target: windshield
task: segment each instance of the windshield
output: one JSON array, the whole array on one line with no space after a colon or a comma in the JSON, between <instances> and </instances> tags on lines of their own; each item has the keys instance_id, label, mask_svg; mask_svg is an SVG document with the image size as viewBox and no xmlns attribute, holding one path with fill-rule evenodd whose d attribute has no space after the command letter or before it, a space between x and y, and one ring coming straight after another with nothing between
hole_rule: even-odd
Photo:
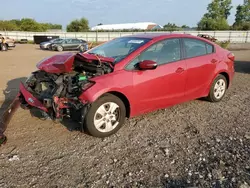
<instances>
[{"instance_id":1,"label":"windshield","mask_svg":"<svg viewBox=\"0 0 250 188\"><path fill-rule=\"evenodd\" d=\"M100 46L93 49L88 52L90 54L95 54L106 57L111 57L115 59L115 63L116 63L120 61L139 48L151 40L151 39L146 38L128 37L122 37L110 41Z\"/></svg>"}]
</instances>

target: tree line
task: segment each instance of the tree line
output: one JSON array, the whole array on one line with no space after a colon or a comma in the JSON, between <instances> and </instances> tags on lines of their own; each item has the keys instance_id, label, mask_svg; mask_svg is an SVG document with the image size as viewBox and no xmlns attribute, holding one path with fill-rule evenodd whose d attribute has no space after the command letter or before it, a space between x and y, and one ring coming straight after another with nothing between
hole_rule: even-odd
<instances>
[{"instance_id":1,"label":"tree line","mask_svg":"<svg viewBox=\"0 0 250 188\"><path fill-rule=\"evenodd\" d=\"M169 23L164 25L162 29L156 29L158 30L167 31L190 30L250 30L250 0L244 0L244 3L237 6L237 11L235 17L235 21L233 25L229 25L228 21L228 17L230 16L232 8L232 0L213 0L207 7L207 12L203 16L199 22L198 21L197 27L190 27L186 25L180 26L173 23ZM18 20L0 21L0 30L17 31L46 31L49 29L62 29L62 25L57 24L45 23L38 23L33 19L27 18L23 18L25 19ZM67 32L85 32L90 30L88 19L84 18L80 18L82 19L77 19L68 24L66 28ZM132 30L121 30L124 31L130 31ZM141 31L137 29L133 31ZM103 25L101 23L97 25Z\"/></svg>"},{"instance_id":2,"label":"tree line","mask_svg":"<svg viewBox=\"0 0 250 188\"><path fill-rule=\"evenodd\" d=\"M0 20L0 30L5 31L29 31L40 32L44 32L50 29L62 29L62 25L58 24L46 23L40 23L34 20L35 19L28 18L24 18L20 20L16 19L10 20Z\"/></svg>"}]
</instances>

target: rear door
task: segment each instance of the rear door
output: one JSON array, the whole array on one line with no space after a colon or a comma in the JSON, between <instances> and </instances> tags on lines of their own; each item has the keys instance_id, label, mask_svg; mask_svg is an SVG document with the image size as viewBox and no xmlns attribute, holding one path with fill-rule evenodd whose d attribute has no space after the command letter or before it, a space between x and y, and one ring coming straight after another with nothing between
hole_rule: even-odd
<instances>
[{"instance_id":1,"label":"rear door","mask_svg":"<svg viewBox=\"0 0 250 188\"><path fill-rule=\"evenodd\" d=\"M133 80L134 90L133 90L136 100L133 102L137 104L135 107L137 112L142 113L153 110L166 107L183 101L185 92L186 74L186 64L185 60L182 60L181 54L181 50L180 39L167 39L157 43L153 45L143 52L129 64L125 69L133 71ZM139 70L136 68L139 62L144 60L152 60L158 63L158 67L154 70Z\"/></svg>"},{"instance_id":2,"label":"rear door","mask_svg":"<svg viewBox=\"0 0 250 188\"><path fill-rule=\"evenodd\" d=\"M187 68L187 74L186 95L187 99L193 99L201 97L203 97L213 78L216 67L216 63L218 62L218 58L215 52L215 50L214 46L202 40L191 38L184 38L183 40L182 38Z\"/></svg>"}]
</instances>

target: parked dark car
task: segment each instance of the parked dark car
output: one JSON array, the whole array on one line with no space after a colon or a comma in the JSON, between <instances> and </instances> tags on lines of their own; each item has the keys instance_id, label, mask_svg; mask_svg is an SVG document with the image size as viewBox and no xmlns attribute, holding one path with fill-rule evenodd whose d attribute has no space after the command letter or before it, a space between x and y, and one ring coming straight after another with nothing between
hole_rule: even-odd
<instances>
[{"instance_id":1,"label":"parked dark car","mask_svg":"<svg viewBox=\"0 0 250 188\"><path fill-rule=\"evenodd\" d=\"M70 50L78 50L82 52L87 51L88 49L88 45L87 41L79 39L62 39L64 40L54 42L48 47L52 50L57 51L61 52L59 51Z\"/></svg>"}]
</instances>

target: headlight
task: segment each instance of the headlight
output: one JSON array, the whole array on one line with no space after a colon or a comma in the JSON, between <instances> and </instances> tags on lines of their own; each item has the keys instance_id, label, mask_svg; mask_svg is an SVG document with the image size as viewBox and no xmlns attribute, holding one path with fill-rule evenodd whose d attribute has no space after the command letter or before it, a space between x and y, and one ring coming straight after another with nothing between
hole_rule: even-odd
<instances>
[{"instance_id":1,"label":"headlight","mask_svg":"<svg viewBox=\"0 0 250 188\"><path fill-rule=\"evenodd\" d=\"M29 86L34 86L36 81L36 79L34 75L35 74L31 74L26 80L25 83Z\"/></svg>"}]
</instances>

